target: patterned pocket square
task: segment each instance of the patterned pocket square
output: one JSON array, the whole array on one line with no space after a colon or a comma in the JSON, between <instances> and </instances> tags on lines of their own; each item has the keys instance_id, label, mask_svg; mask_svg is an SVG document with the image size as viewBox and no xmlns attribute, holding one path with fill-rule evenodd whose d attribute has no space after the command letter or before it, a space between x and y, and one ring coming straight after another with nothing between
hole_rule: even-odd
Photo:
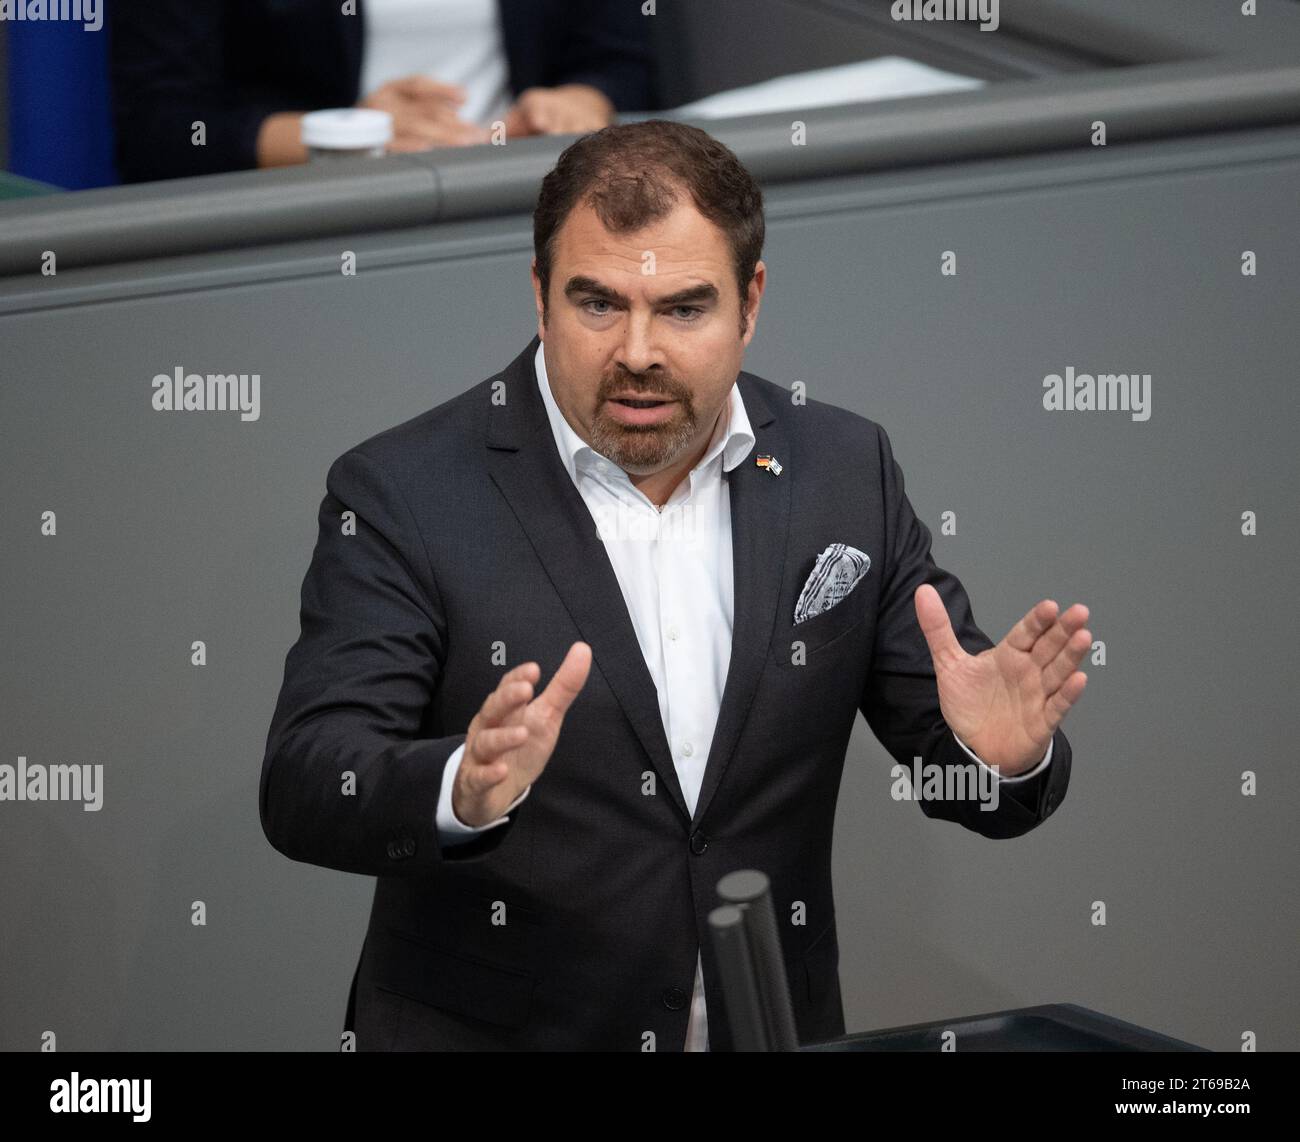
<instances>
[{"instance_id":1,"label":"patterned pocket square","mask_svg":"<svg viewBox=\"0 0 1300 1142\"><path fill-rule=\"evenodd\" d=\"M795 607L794 621L796 625L828 610L843 600L866 574L871 564L870 557L857 549L842 543L832 543L818 557L816 565L803 587Z\"/></svg>"}]
</instances>

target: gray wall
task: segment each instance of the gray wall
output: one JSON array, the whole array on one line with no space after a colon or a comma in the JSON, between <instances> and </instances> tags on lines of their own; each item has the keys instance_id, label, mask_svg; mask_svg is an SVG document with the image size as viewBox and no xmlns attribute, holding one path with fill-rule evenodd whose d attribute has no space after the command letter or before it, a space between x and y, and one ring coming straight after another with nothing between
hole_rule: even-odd
<instances>
[{"instance_id":1,"label":"gray wall","mask_svg":"<svg viewBox=\"0 0 1300 1142\"><path fill-rule=\"evenodd\" d=\"M770 186L767 295L745 368L879 420L890 432L913 504L935 533L934 557L963 578L981 626L996 639L1039 597L1086 602L1107 657L1064 725L1076 751L1069 797L1045 826L1014 842L991 842L889 799L889 758L860 722L839 802L835 855L843 989L850 1031L1051 1002L1074 1002L1214 1049L1235 1050L1245 1030L1265 1049L1300 1048L1293 808L1298 801L1295 624L1288 611L1297 556L1294 441L1300 127L1260 130ZM330 460L364 437L443 401L505 365L532 335L529 217L511 216L11 279L0 285L4 664L0 682L0 763L103 763L107 790L101 812L61 803L0 803L0 1049L35 1049L48 1029L66 1049L335 1048L372 891L370 880L285 861L263 838L256 811L259 766ZM176 369L261 373L262 418L152 412L151 377ZM1152 374L1153 415L1044 412L1041 379L1065 369ZM360 276L338 274L340 250L359 252ZM38 534L45 509L59 513L56 539ZM939 275L941 251L958 253L957 277ZM1242 770L1258 773L1259 796L1240 795ZM1244 249L1258 252L1259 276L1241 276ZM207 641L208 665L188 664L194 639ZM1240 535L1244 510L1258 513L1259 535ZM942 512L957 513L957 535L940 535ZM191 925L193 901L206 902L207 926ZM1096 900L1109 909L1105 928L1089 921Z\"/></svg>"}]
</instances>

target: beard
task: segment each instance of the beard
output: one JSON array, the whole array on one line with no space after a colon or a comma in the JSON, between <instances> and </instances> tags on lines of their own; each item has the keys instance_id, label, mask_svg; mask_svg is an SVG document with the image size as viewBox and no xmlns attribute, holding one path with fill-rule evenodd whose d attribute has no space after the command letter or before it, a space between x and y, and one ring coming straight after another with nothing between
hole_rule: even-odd
<instances>
[{"instance_id":1,"label":"beard","mask_svg":"<svg viewBox=\"0 0 1300 1142\"><path fill-rule=\"evenodd\" d=\"M637 475L649 475L667 466L680 456L697 434L699 428L697 415L690 394L673 385L665 385L661 383L647 392L647 398L660 397L677 401L671 416L666 422L650 425L629 425L616 420L606 412L606 398L602 395L591 428L593 448L629 473ZM637 385L625 375L602 387L602 393L636 390Z\"/></svg>"}]
</instances>

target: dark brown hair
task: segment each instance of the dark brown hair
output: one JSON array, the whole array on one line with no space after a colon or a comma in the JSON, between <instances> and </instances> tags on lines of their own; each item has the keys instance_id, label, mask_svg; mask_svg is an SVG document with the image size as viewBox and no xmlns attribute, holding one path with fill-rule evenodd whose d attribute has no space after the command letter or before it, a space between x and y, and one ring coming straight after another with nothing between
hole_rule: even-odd
<instances>
[{"instance_id":1,"label":"dark brown hair","mask_svg":"<svg viewBox=\"0 0 1300 1142\"><path fill-rule=\"evenodd\" d=\"M746 327L745 307L749 285L762 252L765 230L762 195L759 186L731 150L697 127L659 118L612 126L579 138L561 153L554 168L543 179L534 215L534 251L546 317L555 236L572 210L582 202L591 205L604 227L617 233L632 232L672 212L684 187L699 212L723 231L731 248L733 268L740 298L742 336Z\"/></svg>"}]
</instances>

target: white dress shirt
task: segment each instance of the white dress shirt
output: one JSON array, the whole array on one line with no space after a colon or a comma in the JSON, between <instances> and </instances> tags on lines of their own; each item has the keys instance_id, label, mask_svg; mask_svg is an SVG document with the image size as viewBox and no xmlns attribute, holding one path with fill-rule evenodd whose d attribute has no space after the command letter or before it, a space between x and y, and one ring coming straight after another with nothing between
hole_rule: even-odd
<instances>
[{"instance_id":1,"label":"white dress shirt","mask_svg":"<svg viewBox=\"0 0 1300 1142\"><path fill-rule=\"evenodd\" d=\"M738 385L734 383L704 455L660 510L634 485L622 469L587 445L569 425L554 399L546 374L543 346L539 345L535 359L535 372L559 454L597 524L622 591L645 660L656 687L665 732L688 811L695 812L730 662L734 593L729 489L724 477L747 457L755 442ZM454 780L464 749L463 744L447 759L435 822L440 844L453 844L505 823L509 813L528 796L530 785L498 819L478 829L459 822L450 806ZM709 1049L701 954L697 954L697 966L685 1047L688 1052ZM1028 779L1050 762L1052 744L1034 770L1002 782ZM969 755L982 765L982 760L957 739Z\"/></svg>"},{"instance_id":2,"label":"white dress shirt","mask_svg":"<svg viewBox=\"0 0 1300 1142\"><path fill-rule=\"evenodd\" d=\"M464 85L467 99L457 110L461 119L484 127L503 117L512 103L507 56L504 51L497 0L365 0L363 8L365 23L361 93L364 98L389 81L420 73L442 82Z\"/></svg>"}]
</instances>

